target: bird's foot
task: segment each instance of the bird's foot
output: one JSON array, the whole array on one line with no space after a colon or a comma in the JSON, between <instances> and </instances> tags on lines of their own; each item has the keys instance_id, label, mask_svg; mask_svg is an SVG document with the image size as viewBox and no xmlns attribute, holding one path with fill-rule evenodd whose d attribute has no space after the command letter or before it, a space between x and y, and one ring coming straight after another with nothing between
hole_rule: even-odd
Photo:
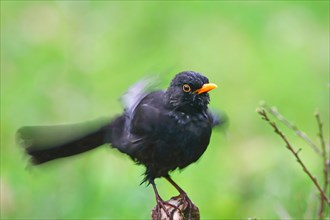
<instances>
[{"instance_id":1,"label":"bird's foot","mask_svg":"<svg viewBox=\"0 0 330 220\"><path fill-rule=\"evenodd\" d=\"M156 200L157 201L156 210L158 213L162 213L162 209L164 211L166 215L169 219L173 219L173 215L172 217L169 211L173 212L173 210L177 210L177 211L181 212L181 211L176 205L172 204L169 202L167 202L163 200L159 197L157 197Z\"/></svg>"},{"instance_id":2,"label":"bird's foot","mask_svg":"<svg viewBox=\"0 0 330 220\"><path fill-rule=\"evenodd\" d=\"M183 190L178 196L172 198L179 200L182 205L183 205L183 210L186 212L181 214L188 214L187 219L191 219L191 213L195 208L196 210L196 207L188 196ZM181 211L182 213L182 210Z\"/></svg>"},{"instance_id":3,"label":"bird's foot","mask_svg":"<svg viewBox=\"0 0 330 220\"><path fill-rule=\"evenodd\" d=\"M152 211L151 216L152 220L199 220L200 216L198 207L194 205L190 199L185 195L181 194L179 195L171 198L170 200L157 204ZM162 204L163 206L160 205Z\"/></svg>"}]
</instances>

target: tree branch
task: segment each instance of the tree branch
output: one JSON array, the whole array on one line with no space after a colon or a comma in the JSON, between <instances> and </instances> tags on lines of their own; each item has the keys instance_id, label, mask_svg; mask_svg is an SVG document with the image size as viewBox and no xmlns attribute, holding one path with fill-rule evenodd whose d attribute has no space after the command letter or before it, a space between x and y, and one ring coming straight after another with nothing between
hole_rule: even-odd
<instances>
[{"instance_id":1,"label":"tree branch","mask_svg":"<svg viewBox=\"0 0 330 220\"><path fill-rule=\"evenodd\" d=\"M260 105L275 117L281 122L289 128L293 130L295 132L297 136L301 137L307 144L311 146L314 151L319 155L322 156L322 153L319 148L303 131L299 130L297 126L291 122L287 120L284 116L279 113L275 107L271 107L267 106L267 104L263 102L262 101Z\"/></svg>"},{"instance_id":2,"label":"tree branch","mask_svg":"<svg viewBox=\"0 0 330 220\"><path fill-rule=\"evenodd\" d=\"M325 140L323 134L323 124L320 118L320 115L318 110L315 114L316 119L318 127L318 134L321 144L321 148L323 163L323 180L324 178L323 186L323 190L325 194L327 193L329 181L329 165L330 167L329 159L327 158L328 153L327 152ZM323 217L325 205L323 199L321 199L320 204L320 208L318 214L318 215L320 219Z\"/></svg>"},{"instance_id":3,"label":"tree branch","mask_svg":"<svg viewBox=\"0 0 330 220\"><path fill-rule=\"evenodd\" d=\"M276 124L276 123L270 120L265 110L266 109L257 109L258 114L262 116L262 120L263 119L268 122L270 126L274 128L275 133L279 135L286 144L287 150L288 148L295 157L298 163L299 163L303 170L308 176L312 181L318 190L320 194L322 199L330 206L330 201L323 190L320 186L317 180L310 172L300 158L299 155L298 155L301 149L300 149L297 151L295 151L286 137L279 129Z\"/></svg>"}]
</instances>

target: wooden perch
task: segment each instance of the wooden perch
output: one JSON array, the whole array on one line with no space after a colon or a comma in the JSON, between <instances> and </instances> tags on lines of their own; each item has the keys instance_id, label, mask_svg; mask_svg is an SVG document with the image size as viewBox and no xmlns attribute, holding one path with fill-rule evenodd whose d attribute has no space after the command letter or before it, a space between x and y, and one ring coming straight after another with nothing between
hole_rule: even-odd
<instances>
[{"instance_id":1,"label":"wooden perch","mask_svg":"<svg viewBox=\"0 0 330 220\"><path fill-rule=\"evenodd\" d=\"M175 197L173 197L169 200L165 202L168 204L164 204L167 211L170 215L170 217L166 214L164 210L156 205L153 209L151 213L151 219L154 220L200 220L200 215L198 207L191 203L183 199L179 196Z\"/></svg>"}]
</instances>

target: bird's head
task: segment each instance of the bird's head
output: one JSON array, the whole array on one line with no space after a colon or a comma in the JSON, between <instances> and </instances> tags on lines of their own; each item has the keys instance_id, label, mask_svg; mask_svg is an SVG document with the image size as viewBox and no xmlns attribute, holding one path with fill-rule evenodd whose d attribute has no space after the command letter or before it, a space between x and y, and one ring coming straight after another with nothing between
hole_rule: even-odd
<instances>
[{"instance_id":1,"label":"bird's head","mask_svg":"<svg viewBox=\"0 0 330 220\"><path fill-rule=\"evenodd\" d=\"M210 100L208 92L213 89L217 87L215 84L209 82L208 78L204 76L199 73L192 71L186 71L179 73L175 76L165 94L167 103L171 107L184 112L188 111L189 112L202 111L207 109L207 106Z\"/></svg>"}]
</instances>

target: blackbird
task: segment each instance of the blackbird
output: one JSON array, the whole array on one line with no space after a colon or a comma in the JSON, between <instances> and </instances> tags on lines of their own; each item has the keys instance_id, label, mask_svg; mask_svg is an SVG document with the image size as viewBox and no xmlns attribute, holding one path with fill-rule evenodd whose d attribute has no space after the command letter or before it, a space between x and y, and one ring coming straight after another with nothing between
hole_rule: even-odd
<instances>
[{"instance_id":1,"label":"blackbird","mask_svg":"<svg viewBox=\"0 0 330 220\"><path fill-rule=\"evenodd\" d=\"M183 169L200 158L209 144L212 128L220 123L220 118L207 108L210 100L208 92L218 86L209 82L208 78L194 71L184 71L175 76L167 90L163 91L146 91L149 83L145 80L133 85L123 97L125 108L123 114L113 119L104 118L92 121L75 124L48 126L28 126L20 128L17 132L17 140L31 158L33 164L42 164L49 161L82 153L107 143L121 152L130 156L136 163L144 165L146 169L143 181L152 185L156 196L157 207L162 208L168 214L164 205L166 203L159 195L154 180L158 178L163 177L179 191L181 197L190 202L186 193L169 177L169 172L177 169Z\"/></svg>"}]
</instances>

